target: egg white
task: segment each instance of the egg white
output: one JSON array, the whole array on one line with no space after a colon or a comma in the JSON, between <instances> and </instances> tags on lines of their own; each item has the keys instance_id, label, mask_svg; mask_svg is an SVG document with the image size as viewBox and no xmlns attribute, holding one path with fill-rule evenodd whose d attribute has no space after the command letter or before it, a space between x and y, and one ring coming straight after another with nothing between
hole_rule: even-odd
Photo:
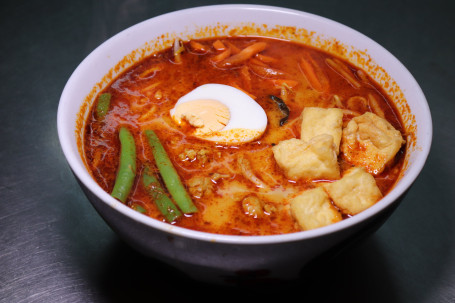
<instances>
[{"instance_id":1,"label":"egg white","mask_svg":"<svg viewBox=\"0 0 455 303\"><path fill-rule=\"evenodd\" d=\"M171 117L178 123L181 122L174 116L176 107L180 104L191 101L198 100L217 100L229 108L230 116L229 121L224 128L211 134L207 134L202 136L196 136L202 139L222 143L226 143L231 144L249 142L259 138L264 132L267 126L267 117L265 112L259 104L247 94L236 88L231 86L220 84L205 84L197 88L180 98L177 102L175 106L170 112Z\"/></svg>"}]
</instances>

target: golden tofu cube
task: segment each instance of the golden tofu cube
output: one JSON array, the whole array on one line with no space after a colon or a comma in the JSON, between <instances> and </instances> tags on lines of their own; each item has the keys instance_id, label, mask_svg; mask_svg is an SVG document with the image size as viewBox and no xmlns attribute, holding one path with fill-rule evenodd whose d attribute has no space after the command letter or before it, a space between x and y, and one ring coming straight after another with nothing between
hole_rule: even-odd
<instances>
[{"instance_id":1,"label":"golden tofu cube","mask_svg":"<svg viewBox=\"0 0 455 303\"><path fill-rule=\"evenodd\" d=\"M307 142L311 140L314 137L323 134L327 134L332 135L335 146L337 155L339 152L339 148L342 134L342 130L343 114L342 110L337 108L325 108L311 107L307 107L302 111L301 139Z\"/></svg>"},{"instance_id":2,"label":"golden tofu cube","mask_svg":"<svg viewBox=\"0 0 455 303\"><path fill-rule=\"evenodd\" d=\"M382 198L382 194L376 183L374 177L362 168L358 167L355 167L348 170L341 179L332 183L328 183L323 186L326 190L329 196L338 208L340 208L343 213L354 215L370 207Z\"/></svg>"},{"instance_id":3,"label":"golden tofu cube","mask_svg":"<svg viewBox=\"0 0 455 303\"><path fill-rule=\"evenodd\" d=\"M342 220L342 214L331 204L329 197L322 187L316 188L305 191L293 198L290 202L291 213L299 225L304 230L309 230L329 225Z\"/></svg>"},{"instance_id":4,"label":"golden tofu cube","mask_svg":"<svg viewBox=\"0 0 455 303\"><path fill-rule=\"evenodd\" d=\"M307 143L302 140L294 138L282 141L271 149L278 164L288 178L295 180L302 178L311 179L339 179L340 175L339 167L332 136L326 134L315 137Z\"/></svg>"},{"instance_id":5,"label":"golden tofu cube","mask_svg":"<svg viewBox=\"0 0 455 303\"><path fill-rule=\"evenodd\" d=\"M392 161L397 153L405 142L400 132L393 127L388 121L372 113L368 112L352 119L343 130L342 137L341 151L346 160L356 166L363 166L368 172L376 175L382 172L388 163Z\"/></svg>"}]
</instances>

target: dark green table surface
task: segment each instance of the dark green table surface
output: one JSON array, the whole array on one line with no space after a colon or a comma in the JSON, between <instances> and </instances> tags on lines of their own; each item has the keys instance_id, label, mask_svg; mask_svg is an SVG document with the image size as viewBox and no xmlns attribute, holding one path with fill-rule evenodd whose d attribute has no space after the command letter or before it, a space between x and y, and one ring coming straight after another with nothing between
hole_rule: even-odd
<instances>
[{"instance_id":1,"label":"dark green table surface","mask_svg":"<svg viewBox=\"0 0 455 303\"><path fill-rule=\"evenodd\" d=\"M356 246L316 269L311 276L287 285L225 289L192 281L163 264L142 256L124 244L100 218L82 193L65 160L57 138L56 115L60 95L67 80L78 64L97 46L111 36L140 21L168 12L189 7L229 2L172 0L164 1L129 0L125 1L3 1L0 5L0 259L0 302L119 302L148 301L152 302L240 300L245 299L309 302L455 302L455 59L455 7L448 1L367 1L267 0L259 3L297 9L324 16L349 26L376 40L404 63L420 84L428 100L434 121L433 145L427 165L406 198L389 220L375 234Z\"/></svg>"}]
</instances>

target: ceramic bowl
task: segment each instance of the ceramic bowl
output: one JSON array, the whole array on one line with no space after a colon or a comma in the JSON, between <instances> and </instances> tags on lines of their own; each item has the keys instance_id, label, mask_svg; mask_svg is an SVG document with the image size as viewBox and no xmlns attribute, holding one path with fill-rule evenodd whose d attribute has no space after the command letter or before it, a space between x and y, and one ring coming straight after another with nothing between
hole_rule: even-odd
<instances>
[{"instance_id":1,"label":"ceramic bowl","mask_svg":"<svg viewBox=\"0 0 455 303\"><path fill-rule=\"evenodd\" d=\"M182 10L155 17L126 29L105 42L88 55L72 74L64 89L59 103L57 123L61 146L71 169L93 206L115 232L127 243L144 254L167 263L200 280L219 283L229 283L237 279L280 280L295 279L313 261L337 252L344 247L376 230L388 217L398 205L421 171L429 153L432 137L432 123L429 108L424 95L416 81L406 68L390 53L371 39L352 29L331 20L308 13L277 7L250 5L216 5ZM353 217L323 228L289 234L266 236L240 236L218 235L180 228L145 216L127 207L102 190L92 178L85 166L80 147L83 125L82 121L95 97L114 77L145 56L169 46L178 37L183 39L244 34L270 36L309 44L342 57L368 72L379 83L383 85L396 104L403 118L408 137L408 147L403 174L393 190L374 206Z\"/></svg>"}]
</instances>

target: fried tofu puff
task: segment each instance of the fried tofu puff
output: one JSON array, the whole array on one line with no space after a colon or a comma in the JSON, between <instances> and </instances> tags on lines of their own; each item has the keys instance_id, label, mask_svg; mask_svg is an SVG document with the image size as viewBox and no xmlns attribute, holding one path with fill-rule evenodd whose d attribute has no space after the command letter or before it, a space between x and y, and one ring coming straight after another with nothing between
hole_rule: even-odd
<instances>
[{"instance_id":1,"label":"fried tofu puff","mask_svg":"<svg viewBox=\"0 0 455 303\"><path fill-rule=\"evenodd\" d=\"M278 164L288 178L293 180L302 179L339 179L340 175L340 169L337 161L336 148L331 135L325 134L314 137L307 143L302 140L294 138L282 141L271 149Z\"/></svg>"},{"instance_id":2,"label":"fried tofu puff","mask_svg":"<svg viewBox=\"0 0 455 303\"><path fill-rule=\"evenodd\" d=\"M341 151L346 160L356 166L363 166L368 172L376 175L382 172L386 166L390 163L405 142L402 137L401 133L397 130L386 120L372 113L368 112L352 119L343 130L342 136Z\"/></svg>"},{"instance_id":3,"label":"fried tofu puff","mask_svg":"<svg viewBox=\"0 0 455 303\"><path fill-rule=\"evenodd\" d=\"M335 145L335 149L337 154L339 153L339 148L342 134L342 130L343 114L342 110L337 108L326 108L310 107L306 107L302 112L301 139L307 142L311 140L314 137L323 134L328 134L332 136Z\"/></svg>"},{"instance_id":4,"label":"fried tofu puff","mask_svg":"<svg viewBox=\"0 0 455 303\"><path fill-rule=\"evenodd\" d=\"M357 214L370 207L382 198L382 194L379 189L373 176L362 168L358 167L353 167L346 172L341 179L332 183L328 183L323 186L336 206L341 209L343 213L353 215Z\"/></svg>"},{"instance_id":5,"label":"fried tofu puff","mask_svg":"<svg viewBox=\"0 0 455 303\"><path fill-rule=\"evenodd\" d=\"M331 204L329 197L322 187L317 188L305 191L293 198L290 202L291 213L302 230L309 230L329 225L342 220L342 214Z\"/></svg>"}]
</instances>

